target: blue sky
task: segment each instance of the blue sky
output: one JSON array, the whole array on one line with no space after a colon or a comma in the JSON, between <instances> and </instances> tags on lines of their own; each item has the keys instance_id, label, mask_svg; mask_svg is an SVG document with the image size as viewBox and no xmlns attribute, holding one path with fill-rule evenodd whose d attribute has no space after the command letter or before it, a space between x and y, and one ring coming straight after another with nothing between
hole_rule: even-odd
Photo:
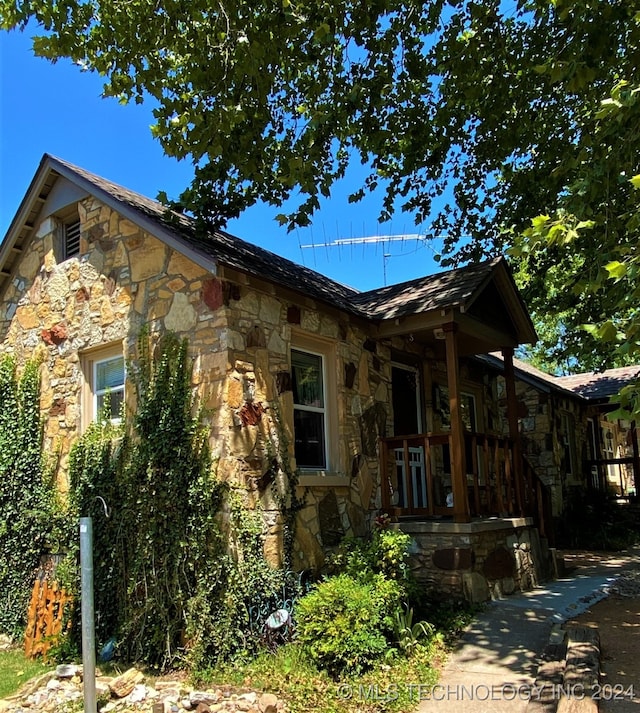
<instances>
[{"instance_id":1,"label":"blue sky","mask_svg":"<svg viewBox=\"0 0 640 713\"><path fill-rule=\"evenodd\" d=\"M23 33L0 31L0 236L4 236L43 154L50 153L155 199L161 189L174 199L189 183L192 173L190 164L165 157L158 142L152 138L149 128L152 118L150 104L121 106L116 100L100 98L102 82L99 76L82 72L68 60L62 60L54 64L32 55L29 29ZM324 243L346 238L417 233L410 215L399 214L391 223L381 225L376 221L380 200L373 196L355 205L348 204L347 196L358 175L354 171L324 204L311 226L288 234L275 220L277 209L258 205L227 225L229 232L319 271L339 281L363 290L383 285L394 283L439 271L433 259L433 247L415 241L301 250L301 245Z\"/></svg>"}]
</instances>

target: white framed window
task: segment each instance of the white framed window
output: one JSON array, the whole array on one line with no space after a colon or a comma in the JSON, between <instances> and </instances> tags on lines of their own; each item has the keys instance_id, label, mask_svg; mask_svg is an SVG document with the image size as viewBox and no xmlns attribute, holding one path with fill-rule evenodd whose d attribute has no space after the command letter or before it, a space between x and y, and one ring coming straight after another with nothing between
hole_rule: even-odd
<instances>
[{"instance_id":1,"label":"white framed window","mask_svg":"<svg viewBox=\"0 0 640 713\"><path fill-rule=\"evenodd\" d=\"M105 413L112 423L117 423L121 420L122 409L125 397L126 369L122 346L119 344L97 349L82 355L81 361L84 380L82 402L82 426L85 430L101 413Z\"/></svg>"},{"instance_id":2,"label":"white framed window","mask_svg":"<svg viewBox=\"0 0 640 713\"><path fill-rule=\"evenodd\" d=\"M123 356L116 356L94 361L93 370L94 417L105 412L112 422L120 421L122 405L124 401L125 379L125 365Z\"/></svg>"},{"instance_id":3,"label":"white framed window","mask_svg":"<svg viewBox=\"0 0 640 713\"><path fill-rule=\"evenodd\" d=\"M294 449L297 466L302 470L323 471L329 468L329 459L326 364L324 354L293 348L291 353L294 429Z\"/></svg>"},{"instance_id":4,"label":"white framed window","mask_svg":"<svg viewBox=\"0 0 640 713\"><path fill-rule=\"evenodd\" d=\"M341 448L341 418L338 406L338 385L341 374L336 342L331 339L293 329L289 357L290 361L291 389L284 396L286 407L286 419L292 436L291 443L296 467L300 472L300 483L307 486L320 487L331 487L344 486L347 471Z\"/></svg>"},{"instance_id":5,"label":"white framed window","mask_svg":"<svg viewBox=\"0 0 640 713\"><path fill-rule=\"evenodd\" d=\"M463 429L469 432L476 432L478 428L476 398L475 394L463 391L460 391L460 405L461 417ZM450 404L448 387L438 385L436 392L436 408L440 411L442 422L442 427L446 430L450 429Z\"/></svg>"}]
</instances>

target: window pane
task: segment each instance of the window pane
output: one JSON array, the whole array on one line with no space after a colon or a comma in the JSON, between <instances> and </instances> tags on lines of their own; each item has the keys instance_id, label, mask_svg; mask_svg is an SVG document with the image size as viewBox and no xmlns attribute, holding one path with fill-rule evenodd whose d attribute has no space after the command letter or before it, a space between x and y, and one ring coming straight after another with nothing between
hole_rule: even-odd
<instances>
[{"instance_id":1,"label":"window pane","mask_svg":"<svg viewBox=\"0 0 640 713\"><path fill-rule=\"evenodd\" d=\"M293 396L295 404L324 408L324 403L322 372L322 356L292 350L292 362Z\"/></svg>"},{"instance_id":2,"label":"window pane","mask_svg":"<svg viewBox=\"0 0 640 713\"><path fill-rule=\"evenodd\" d=\"M326 468L325 449L324 413L305 411L294 409L295 456L298 468Z\"/></svg>"},{"instance_id":3,"label":"window pane","mask_svg":"<svg viewBox=\"0 0 640 713\"><path fill-rule=\"evenodd\" d=\"M106 417L112 420L120 418L121 412L121 408L124 398L124 390L119 390L117 391L108 391L97 396L97 406L98 414L102 414L106 402L108 410L106 414Z\"/></svg>"},{"instance_id":4,"label":"window pane","mask_svg":"<svg viewBox=\"0 0 640 713\"><path fill-rule=\"evenodd\" d=\"M124 384L124 357L113 357L115 358L96 363L96 382L95 387L96 391L101 391L121 386Z\"/></svg>"},{"instance_id":5,"label":"window pane","mask_svg":"<svg viewBox=\"0 0 640 713\"><path fill-rule=\"evenodd\" d=\"M464 429L474 433L476 430L476 420L475 399L474 395L462 393L460 402L461 408L461 415Z\"/></svg>"}]
</instances>

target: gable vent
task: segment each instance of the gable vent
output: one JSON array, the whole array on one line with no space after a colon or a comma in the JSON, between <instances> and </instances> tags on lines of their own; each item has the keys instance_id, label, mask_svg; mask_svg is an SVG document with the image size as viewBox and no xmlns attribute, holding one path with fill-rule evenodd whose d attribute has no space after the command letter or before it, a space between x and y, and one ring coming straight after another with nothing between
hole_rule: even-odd
<instances>
[{"instance_id":1,"label":"gable vent","mask_svg":"<svg viewBox=\"0 0 640 713\"><path fill-rule=\"evenodd\" d=\"M80 220L75 220L64 225L64 257L67 259L80 253Z\"/></svg>"}]
</instances>

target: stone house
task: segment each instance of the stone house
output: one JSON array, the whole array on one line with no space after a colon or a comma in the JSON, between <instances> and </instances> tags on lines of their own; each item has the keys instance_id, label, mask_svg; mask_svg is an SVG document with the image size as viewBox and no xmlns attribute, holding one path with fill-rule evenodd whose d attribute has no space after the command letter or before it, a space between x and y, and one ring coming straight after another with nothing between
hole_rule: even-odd
<instances>
[{"instance_id":1,"label":"stone house","mask_svg":"<svg viewBox=\"0 0 640 713\"><path fill-rule=\"evenodd\" d=\"M154 336L170 330L190 341L194 386L206 410L218 475L242 492L248 506L262 510L265 526L265 557L277 565L282 547L281 517L271 491L273 442L287 440L291 465L307 498L297 520L295 554L297 567L320 569L326 553L345 535L365 535L380 512L388 512L396 526L412 534L415 571L425 586L475 600L529 586L543 576L551 499L560 508L542 452L536 464L522 457L522 383L517 380L512 353L519 344L535 342L536 332L503 258L362 293L219 230L202 236L188 217L168 212L158 203L57 158L45 154L0 248L0 352L15 354L19 363L36 353L41 359L45 449L58 455L60 488L65 488L69 448L106 402L115 418L123 401L135 409L125 373L143 326ZM498 363L486 355L498 351Z\"/></svg>"}]
</instances>

